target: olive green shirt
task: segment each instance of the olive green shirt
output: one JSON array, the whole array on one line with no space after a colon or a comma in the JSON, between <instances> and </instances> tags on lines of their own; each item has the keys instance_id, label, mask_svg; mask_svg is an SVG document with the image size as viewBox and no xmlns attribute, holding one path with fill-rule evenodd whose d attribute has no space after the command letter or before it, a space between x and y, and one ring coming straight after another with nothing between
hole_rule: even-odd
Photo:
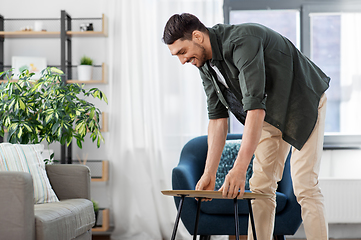
<instances>
[{"instance_id":1,"label":"olive green shirt","mask_svg":"<svg viewBox=\"0 0 361 240\"><path fill-rule=\"evenodd\" d=\"M220 24L208 29L212 50L212 58L210 62L218 68L224 77L229 88L243 106L244 111L263 108L266 112L265 121L281 130L284 140L300 150L310 135L317 121L319 100L328 87L330 79L311 61L304 55L286 38L274 31L261 25L248 23L239 25L226 25ZM199 68L207 98L208 114L210 119L227 118L229 107L222 94L225 86L218 81L216 75L208 63Z\"/></svg>"}]
</instances>

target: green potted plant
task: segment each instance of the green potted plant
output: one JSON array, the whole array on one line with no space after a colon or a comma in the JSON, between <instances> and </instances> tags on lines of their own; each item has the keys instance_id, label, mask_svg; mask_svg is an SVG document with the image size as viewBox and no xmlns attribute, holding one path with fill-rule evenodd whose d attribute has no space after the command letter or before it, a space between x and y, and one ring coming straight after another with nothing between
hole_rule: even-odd
<instances>
[{"instance_id":1,"label":"green potted plant","mask_svg":"<svg viewBox=\"0 0 361 240\"><path fill-rule=\"evenodd\" d=\"M47 68L42 71L42 75L40 79L36 81L30 80L34 74L26 70L21 73L18 81L12 81L12 76L9 71L0 73L0 77L5 74L8 81L0 84L0 134L3 138L6 131L7 133L7 141L11 143L19 143L24 144L39 143L45 140L49 143L56 142L69 145L75 137L77 145L81 148L85 137L88 131L93 142L96 140L98 148L104 139L101 133L101 128L99 123L101 115L101 111L85 98L92 97L108 102L104 93L97 88L92 88L89 90L85 90L83 85L73 83L67 84L62 81L63 72L56 68Z\"/></svg>"},{"instance_id":2,"label":"green potted plant","mask_svg":"<svg viewBox=\"0 0 361 240\"><path fill-rule=\"evenodd\" d=\"M97 221L99 212L99 206L98 202L92 199L90 200L92 201L95 215L95 223L93 227L94 229L97 225Z\"/></svg>"},{"instance_id":3,"label":"green potted plant","mask_svg":"<svg viewBox=\"0 0 361 240\"><path fill-rule=\"evenodd\" d=\"M91 58L84 55L80 60L80 65L78 65L78 80L83 81L87 81L92 79L93 66L93 61Z\"/></svg>"}]
</instances>

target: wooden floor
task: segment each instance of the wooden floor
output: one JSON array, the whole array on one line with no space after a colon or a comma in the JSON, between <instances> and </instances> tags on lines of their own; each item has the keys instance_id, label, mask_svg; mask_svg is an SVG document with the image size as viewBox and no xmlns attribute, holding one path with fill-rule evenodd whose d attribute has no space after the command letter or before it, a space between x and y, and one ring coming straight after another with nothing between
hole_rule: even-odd
<instances>
[{"instance_id":1,"label":"wooden floor","mask_svg":"<svg viewBox=\"0 0 361 240\"><path fill-rule=\"evenodd\" d=\"M92 240L110 240L110 236L94 236L93 234ZM240 236L240 240L247 240L247 236ZM358 239L337 239L338 240L361 240L361 238L356 238ZM230 235L229 240L234 240L236 239L235 236L231 236ZM296 239L292 238L292 239L289 238L288 240L307 240L305 239ZM330 239L328 240L337 240L332 238Z\"/></svg>"},{"instance_id":2,"label":"wooden floor","mask_svg":"<svg viewBox=\"0 0 361 240\"><path fill-rule=\"evenodd\" d=\"M110 236L93 235L92 238L92 240L110 240ZM333 238L329 239L330 240L361 240L361 238L353 239L331 239ZM247 236L240 236L239 240L247 240ZM229 240L234 240L236 239L235 236L231 236L230 235ZM307 240L305 239L300 239L289 238L289 239L286 240Z\"/></svg>"},{"instance_id":3,"label":"wooden floor","mask_svg":"<svg viewBox=\"0 0 361 240\"><path fill-rule=\"evenodd\" d=\"M328 240L361 240L361 238L353 239L335 239L331 238ZM240 239L241 240L247 240L247 236L246 235L240 236L239 240ZM302 239L289 238L287 239L285 240L305 240L307 239ZM234 240L236 239L235 236L229 236L229 240Z\"/></svg>"}]
</instances>

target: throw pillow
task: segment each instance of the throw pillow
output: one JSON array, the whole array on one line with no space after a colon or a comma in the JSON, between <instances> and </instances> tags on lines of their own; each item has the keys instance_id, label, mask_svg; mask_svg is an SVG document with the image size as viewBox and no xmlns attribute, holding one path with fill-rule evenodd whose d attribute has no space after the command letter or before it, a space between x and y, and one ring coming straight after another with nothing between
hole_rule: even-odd
<instances>
[{"instance_id":1,"label":"throw pillow","mask_svg":"<svg viewBox=\"0 0 361 240\"><path fill-rule=\"evenodd\" d=\"M55 202L59 201L52 188L46 173L44 159L41 155L41 151L43 150L44 146L40 144L20 144L0 143L0 171L21 171L30 173L32 175L34 188L34 204L42 203Z\"/></svg>"},{"instance_id":2,"label":"throw pillow","mask_svg":"<svg viewBox=\"0 0 361 240\"><path fill-rule=\"evenodd\" d=\"M216 177L215 190L217 190L221 188L224 182L226 176L231 168L232 168L238 154L242 140L238 139L240 140L227 140L224 148L222 154L219 165L217 170ZM247 170L245 189L249 191L249 180L251 177L253 172L252 168L253 164L253 160L254 156L253 156Z\"/></svg>"}]
</instances>

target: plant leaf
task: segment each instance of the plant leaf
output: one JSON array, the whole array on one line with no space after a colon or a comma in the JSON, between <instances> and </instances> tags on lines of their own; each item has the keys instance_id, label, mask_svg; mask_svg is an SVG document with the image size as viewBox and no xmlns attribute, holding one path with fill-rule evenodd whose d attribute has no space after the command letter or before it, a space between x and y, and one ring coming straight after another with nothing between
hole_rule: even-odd
<instances>
[{"instance_id":1,"label":"plant leaf","mask_svg":"<svg viewBox=\"0 0 361 240\"><path fill-rule=\"evenodd\" d=\"M29 124L27 123L23 123L23 126L30 132L32 132L32 130Z\"/></svg>"},{"instance_id":2,"label":"plant leaf","mask_svg":"<svg viewBox=\"0 0 361 240\"><path fill-rule=\"evenodd\" d=\"M48 124L51 119L52 119L53 115L52 113L50 114L48 114L45 119L45 123Z\"/></svg>"},{"instance_id":3,"label":"plant leaf","mask_svg":"<svg viewBox=\"0 0 361 240\"><path fill-rule=\"evenodd\" d=\"M25 110L25 105L23 101L19 98L18 102L20 103L20 108L21 110Z\"/></svg>"},{"instance_id":4,"label":"plant leaf","mask_svg":"<svg viewBox=\"0 0 361 240\"><path fill-rule=\"evenodd\" d=\"M23 131L21 127L20 126L17 136L19 138L21 138L22 134Z\"/></svg>"},{"instance_id":5,"label":"plant leaf","mask_svg":"<svg viewBox=\"0 0 361 240\"><path fill-rule=\"evenodd\" d=\"M77 138L77 145L81 150L82 148L82 143L79 138L78 140Z\"/></svg>"},{"instance_id":6,"label":"plant leaf","mask_svg":"<svg viewBox=\"0 0 361 240\"><path fill-rule=\"evenodd\" d=\"M60 125L57 121L52 127L52 134L55 134L57 131Z\"/></svg>"}]
</instances>

